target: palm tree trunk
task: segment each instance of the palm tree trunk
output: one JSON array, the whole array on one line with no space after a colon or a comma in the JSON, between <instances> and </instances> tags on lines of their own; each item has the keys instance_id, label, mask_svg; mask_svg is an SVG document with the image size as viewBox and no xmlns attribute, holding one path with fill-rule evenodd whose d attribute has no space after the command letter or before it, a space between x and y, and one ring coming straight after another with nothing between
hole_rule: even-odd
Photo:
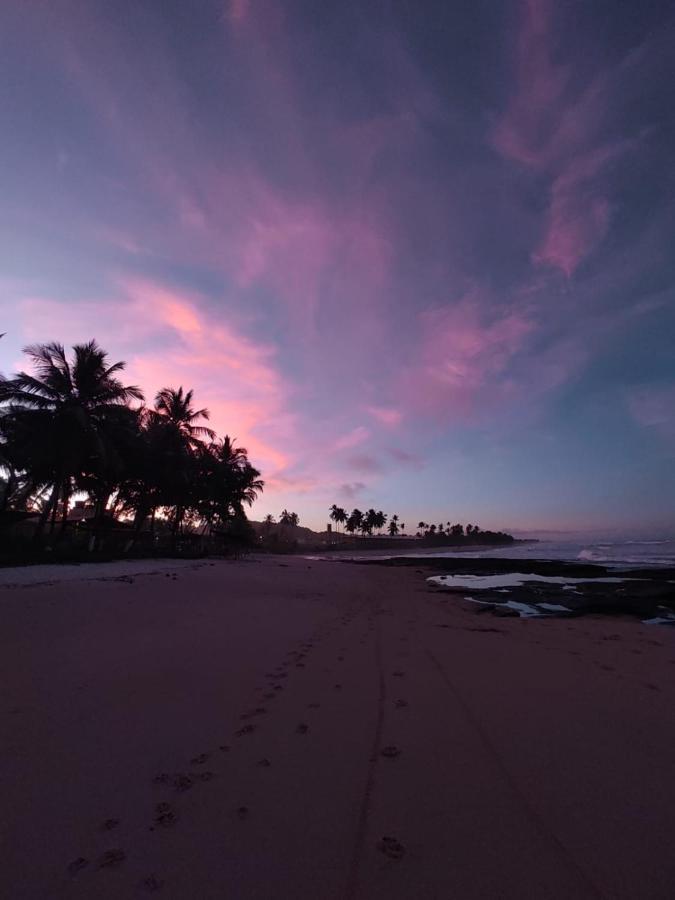
<instances>
[{"instance_id":1,"label":"palm tree trunk","mask_svg":"<svg viewBox=\"0 0 675 900\"><path fill-rule=\"evenodd\" d=\"M41 539L47 524L53 504L55 505L57 496L59 491L59 480L55 481L49 498L40 514L37 527L34 534L33 539L38 542Z\"/></svg>"},{"instance_id":2,"label":"palm tree trunk","mask_svg":"<svg viewBox=\"0 0 675 900\"><path fill-rule=\"evenodd\" d=\"M177 540L183 515L183 511L181 506L177 506L175 512L174 520L172 530L172 551L176 552Z\"/></svg>"},{"instance_id":3,"label":"palm tree trunk","mask_svg":"<svg viewBox=\"0 0 675 900\"><path fill-rule=\"evenodd\" d=\"M70 484L68 479L64 484L62 495L62 504L61 515L60 532L61 536L65 532L67 525L68 508L70 496Z\"/></svg>"},{"instance_id":4,"label":"palm tree trunk","mask_svg":"<svg viewBox=\"0 0 675 900\"><path fill-rule=\"evenodd\" d=\"M52 535L54 531L57 512L58 502L59 496L61 492L62 482L60 478L55 484L53 493L50 499L51 513L49 534Z\"/></svg>"}]
</instances>

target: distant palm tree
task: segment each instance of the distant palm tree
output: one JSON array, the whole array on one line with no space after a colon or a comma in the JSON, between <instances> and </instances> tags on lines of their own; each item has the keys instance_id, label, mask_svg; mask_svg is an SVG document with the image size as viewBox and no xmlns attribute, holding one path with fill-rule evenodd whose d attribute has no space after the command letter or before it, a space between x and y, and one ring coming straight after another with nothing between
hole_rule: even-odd
<instances>
[{"instance_id":1,"label":"distant palm tree","mask_svg":"<svg viewBox=\"0 0 675 900\"><path fill-rule=\"evenodd\" d=\"M330 508L330 517L337 525L346 522L347 518L346 511L334 504Z\"/></svg>"},{"instance_id":2,"label":"distant palm tree","mask_svg":"<svg viewBox=\"0 0 675 900\"><path fill-rule=\"evenodd\" d=\"M280 515L279 521L281 525L296 526L299 524L299 518L298 514L294 512L290 512L285 508Z\"/></svg>"},{"instance_id":3,"label":"distant palm tree","mask_svg":"<svg viewBox=\"0 0 675 900\"><path fill-rule=\"evenodd\" d=\"M360 529L365 537L366 534L371 535L373 530L376 525L377 513L373 508L369 508L364 515L361 522Z\"/></svg>"},{"instance_id":4,"label":"distant palm tree","mask_svg":"<svg viewBox=\"0 0 675 900\"><path fill-rule=\"evenodd\" d=\"M345 530L351 534L352 534L356 531L361 530L362 523L364 515L358 508L354 508L346 520Z\"/></svg>"},{"instance_id":5,"label":"distant palm tree","mask_svg":"<svg viewBox=\"0 0 675 900\"><path fill-rule=\"evenodd\" d=\"M375 528L379 531L385 526L387 519L387 515L380 510L376 512L373 520Z\"/></svg>"}]
</instances>

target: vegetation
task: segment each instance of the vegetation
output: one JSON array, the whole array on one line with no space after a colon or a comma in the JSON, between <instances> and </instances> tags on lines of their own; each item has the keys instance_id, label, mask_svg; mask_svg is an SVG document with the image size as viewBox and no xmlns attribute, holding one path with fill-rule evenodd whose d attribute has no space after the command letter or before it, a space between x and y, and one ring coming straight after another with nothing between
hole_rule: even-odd
<instances>
[{"instance_id":1,"label":"vegetation","mask_svg":"<svg viewBox=\"0 0 675 900\"><path fill-rule=\"evenodd\" d=\"M434 543L507 543L513 541L513 537L503 532L482 531L479 527L469 524L465 528L462 524L441 523L437 525L419 521L415 537ZM347 533L353 535L358 532L371 537L374 531L380 532L387 522L388 516L382 512L371 509L364 513L356 507L350 514L333 504L330 508L330 517L335 522L344 523L344 528ZM395 514L389 517L388 535L392 536L405 535L405 523L399 521L399 516Z\"/></svg>"},{"instance_id":2,"label":"vegetation","mask_svg":"<svg viewBox=\"0 0 675 900\"><path fill-rule=\"evenodd\" d=\"M161 531L175 550L184 536L230 536L239 541L246 532L246 510L264 488L259 471L249 462L247 452L228 436L220 440L207 425L209 410L195 408L192 390L162 388L149 408L139 387L122 383L123 362L110 364L106 352L94 341L73 347L71 359L57 342L25 348L33 371L0 378L0 469L4 475L0 489L0 527L7 527L19 519L38 515L32 538L36 544L55 546L75 529L87 528L89 550L98 549L111 532L127 528L126 546L129 550L147 533L154 543ZM85 497L91 517L72 523L71 500L77 495Z\"/></svg>"}]
</instances>

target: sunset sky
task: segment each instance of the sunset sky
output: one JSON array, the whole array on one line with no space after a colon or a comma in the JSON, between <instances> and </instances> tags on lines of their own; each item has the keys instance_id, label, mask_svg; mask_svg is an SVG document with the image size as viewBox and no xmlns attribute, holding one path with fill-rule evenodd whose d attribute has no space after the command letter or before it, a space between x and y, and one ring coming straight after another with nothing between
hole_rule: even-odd
<instances>
[{"instance_id":1,"label":"sunset sky","mask_svg":"<svg viewBox=\"0 0 675 900\"><path fill-rule=\"evenodd\" d=\"M294 509L304 524L323 528L331 503L397 512L404 521L478 521L483 527L576 529L638 526L653 531L675 525L675 10L671 1L599 0L438 0L230 0L4 0L0 7L0 305L0 370L8 374L23 365L20 349L29 342L56 340L68 344L95 337L151 397L163 385L194 387L197 404L210 407L214 428L238 437L268 482L252 516Z\"/></svg>"}]
</instances>

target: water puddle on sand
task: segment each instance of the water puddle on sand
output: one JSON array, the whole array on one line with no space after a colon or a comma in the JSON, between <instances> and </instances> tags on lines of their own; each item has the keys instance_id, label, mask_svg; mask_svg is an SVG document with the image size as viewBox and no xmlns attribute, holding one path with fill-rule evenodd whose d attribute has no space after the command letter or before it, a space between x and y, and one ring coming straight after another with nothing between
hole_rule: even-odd
<instances>
[{"instance_id":1,"label":"water puddle on sand","mask_svg":"<svg viewBox=\"0 0 675 900\"><path fill-rule=\"evenodd\" d=\"M573 590L574 584L589 583L609 583L618 584L629 579L608 577L592 578L574 578L563 576L547 576L518 573L483 576L467 575L444 575L428 577L427 581L440 587L466 589L495 589L521 586L528 582L539 582L545 584L557 584Z\"/></svg>"}]
</instances>

